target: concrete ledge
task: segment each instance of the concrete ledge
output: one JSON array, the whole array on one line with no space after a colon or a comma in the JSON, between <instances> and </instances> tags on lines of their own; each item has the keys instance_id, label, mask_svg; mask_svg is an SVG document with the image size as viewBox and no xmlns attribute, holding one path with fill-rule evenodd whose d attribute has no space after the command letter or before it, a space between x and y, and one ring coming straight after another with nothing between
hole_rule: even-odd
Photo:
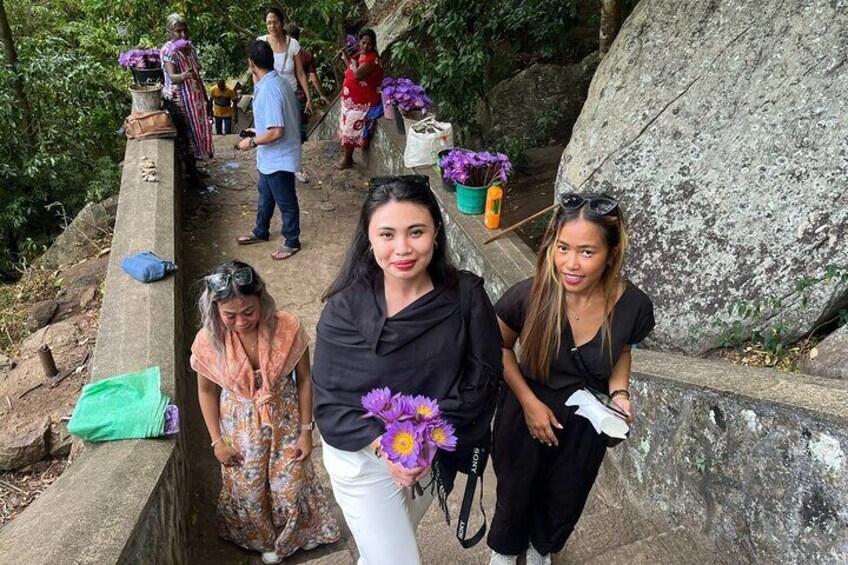
<instances>
[{"instance_id":1,"label":"concrete ledge","mask_svg":"<svg viewBox=\"0 0 848 565\"><path fill-rule=\"evenodd\" d=\"M0 562L30 564L113 564L186 563L186 518L187 499L184 438L173 440L161 439L88 444L67 471L29 508L0 532ZM172 140L128 141L97 342L94 355L92 377L94 381L158 364L161 370L163 390L179 405L183 399L184 365L178 356L183 352L180 274L152 284L139 283L121 271L121 258L148 249L179 264L178 238L179 186ZM143 182L138 165L143 156L155 160L159 173L159 183Z\"/></svg>"},{"instance_id":2,"label":"concrete ledge","mask_svg":"<svg viewBox=\"0 0 848 565\"><path fill-rule=\"evenodd\" d=\"M730 562L753 563L801 562L806 563L848 563L848 402L848 386L833 380L737 366L721 361L707 360L646 350L635 351L632 386L638 420L628 441L610 451L593 493L611 507L649 517L661 529L671 533L684 526L709 540ZM491 233L482 226L482 216L465 216L457 211L453 195L442 191L439 176L431 169L410 171L403 166L404 137L397 134L393 123L381 120L368 152L356 154L374 175L415 173L428 174L443 211L456 264L484 276L493 301L509 286L533 274L533 253L514 234L486 247L481 243ZM335 139L339 120L336 106L315 131L315 139ZM691 563L697 555L667 555L668 562Z\"/></svg>"}]
</instances>

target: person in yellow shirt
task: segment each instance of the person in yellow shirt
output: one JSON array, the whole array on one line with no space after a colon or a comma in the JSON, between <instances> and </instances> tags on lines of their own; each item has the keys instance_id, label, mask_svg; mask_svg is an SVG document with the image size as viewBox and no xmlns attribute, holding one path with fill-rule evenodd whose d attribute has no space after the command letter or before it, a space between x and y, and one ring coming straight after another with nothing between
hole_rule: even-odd
<instances>
[{"instance_id":1,"label":"person in yellow shirt","mask_svg":"<svg viewBox=\"0 0 848 565\"><path fill-rule=\"evenodd\" d=\"M230 88L226 83L224 79L218 79L217 84L210 89L210 93L213 103L213 113L215 124L215 130L217 135L227 135L232 133L232 126L234 122L237 123L237 95L234 89Z\"/></svg>"}]
</instances>

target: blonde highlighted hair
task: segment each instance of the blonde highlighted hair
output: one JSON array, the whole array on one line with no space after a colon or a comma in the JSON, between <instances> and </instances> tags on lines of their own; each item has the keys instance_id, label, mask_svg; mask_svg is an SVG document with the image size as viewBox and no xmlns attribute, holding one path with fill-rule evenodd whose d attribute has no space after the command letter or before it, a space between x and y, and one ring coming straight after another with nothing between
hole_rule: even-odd
<instances>
[{"instance_id":1,"label":"blonde highlighted hair","mask_svg":"<svg viewBox=\"0 0 848 565\"><path fill-rule=\"evenodd\" d=\"M590 211L589 206L585 204L576 210L567 210L559 206L551 219L537 254L535 275L525 315L525 320L520 337L522 361L528 364L531 374L541 382L548 382L552 363L561 346L563 330L567 321L566 292L562 278L555 265L558 237L563 225L581 219L593 223L599 228L608 251L607 265L599 283L603 284L604 316L601 328L602 344L606 344L611 357L611 329L613 309L617 298L617 291L621 283L620 274L624 262L628 239L624 216L620 206L603 216ZM587 199L597 197L610 198L606 195L588 194L583 196Z\"/></svg>"}]
</instances>

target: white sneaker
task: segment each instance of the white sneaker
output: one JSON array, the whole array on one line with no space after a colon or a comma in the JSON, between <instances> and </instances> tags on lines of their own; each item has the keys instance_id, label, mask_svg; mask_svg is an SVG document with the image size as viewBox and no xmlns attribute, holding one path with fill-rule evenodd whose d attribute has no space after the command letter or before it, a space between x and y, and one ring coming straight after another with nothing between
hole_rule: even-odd
<instances>
[{"instance_id":1,"label":"white sneaker","mask_svg":"<svg viewBox=\"0 0 848 565\"><path fill-rule=\"evenodd\" d=\"M321 543L313 540L303 545L301 549L305 551L309 551L314 549L318 547Z\"/></svg>"},{"instance_id":2,"label":"white sneaker","mask_svg":"<svg viewBox=\"0 0 848 565\"><path fill-rule=\"evenodd\" d=\"M489 565L517 565L517 556L499 554L499 553L493 551L490 560Z\"/></svg>"},{"instance_id":3,"label":"white sneaker","mask_svg":"<svg viewBox=\"0 0 848 565\"><path fill-rule=\"evenodd\" d=\"M268 552L263 552L261 558L262 556L262 563L266 565L274 565L278 564L282 562L282 558L281 558L273 551Z\"/></svg>"},{"instance_id":4,"label":"white sneaker","mask_svg":"<svg viewBox=\"0 0 848 565\"><path fill-rule=\"evenodd\" d=\"M551 565L551 559L550 554L544 556L539 553L536 549L531 543L526 553L526 565Z\"/></svg>"}]
</instances>

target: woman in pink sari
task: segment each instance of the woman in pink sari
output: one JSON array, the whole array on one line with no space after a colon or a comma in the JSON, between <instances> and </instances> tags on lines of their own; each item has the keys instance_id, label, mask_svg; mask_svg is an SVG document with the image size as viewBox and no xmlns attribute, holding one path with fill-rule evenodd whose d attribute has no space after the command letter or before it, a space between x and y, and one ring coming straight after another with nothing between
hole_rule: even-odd
<instances>
[{"instance_id":1,"label":"woman in pink sari","mask_svg":"<svg viewBox=\"0 0 848 565\"><path fill-rule=\"evenodd\" d=\"M201 68L192 45L188 38L187 25L184 18L179 14L173 13L167 17L166 26L170 39L161 49L161 54L165 80L163 95L166 108L172 113L178 132L190 138L192 155L196 158L209 158L213 156L212 130L207 113L207 94L199 73ZM193 169L193 162L188 168Z\"/></svg>"}]
</instances>

